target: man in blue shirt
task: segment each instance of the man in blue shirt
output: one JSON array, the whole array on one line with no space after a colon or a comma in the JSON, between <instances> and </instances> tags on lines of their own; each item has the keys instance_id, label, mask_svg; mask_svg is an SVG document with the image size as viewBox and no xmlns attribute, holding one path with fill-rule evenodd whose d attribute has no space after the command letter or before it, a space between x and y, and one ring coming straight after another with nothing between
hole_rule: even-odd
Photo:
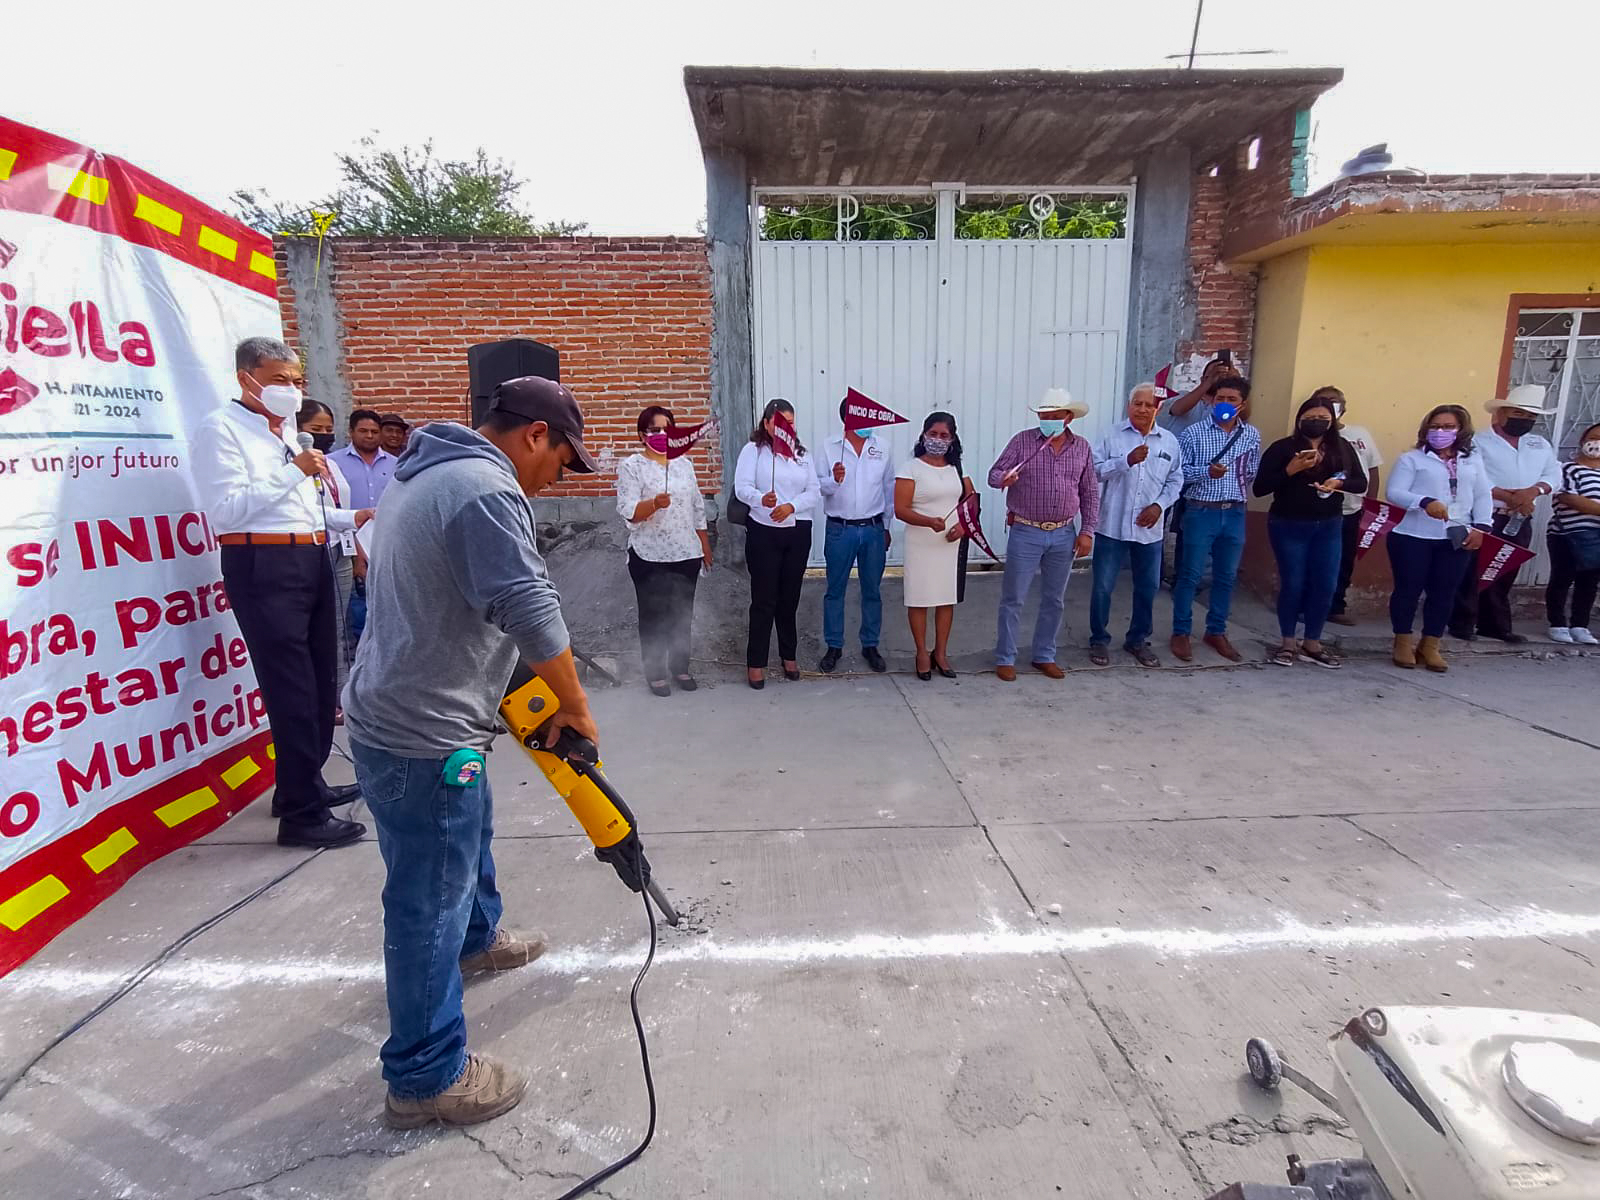
<instances>
[{"instance_id":1,"label":"man in blue shirt","mask_svg":"<svg viewBox=\"0 0 1600 1200\"><path fill-rule=\"evenodd\" d=\"M1170 650L1182 662L1192 661L1192 608L1196 591L1208 559L1213 569L1204 642L1227 660L1238 662L1243 658L1227 638L1227 623L1245 539L1246 501L1260 464L1261 442L1259 432L1244 422L1241 412L1249 395L1249 380L1231 375L1213 383L1210 416L1185 428L1178 437L1183 453L1185 511L1182 526L1182 555L1173 592L1173 631Z\"/></svg>"},{"instance_id":2,"label":"man in blue shirt","mask_svg":"<svg viewBox=\"0 0 1600 1200\"><path fill-rule=\"evenodd\" d=\"M381 417L375 410L359 408L352 411L349 421L350 441L348 445L328 455L328 459L338 465L350 485L352 508L375 508L391 478L397 461L396 457L381 448Z\"/></svg>"}]
</instances>

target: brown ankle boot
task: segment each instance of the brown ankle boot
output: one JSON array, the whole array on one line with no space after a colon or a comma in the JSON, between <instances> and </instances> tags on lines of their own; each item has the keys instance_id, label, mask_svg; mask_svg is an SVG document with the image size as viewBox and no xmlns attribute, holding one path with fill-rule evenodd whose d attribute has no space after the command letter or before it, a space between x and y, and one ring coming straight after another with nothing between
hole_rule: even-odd
<instances>
[{"instance_id":1,"label":"brown ankle boot","mask_svg":"<svg viewBox=\"0 0 1600 1200\"><path fill-rule=\"evenodd\" d=\"M1392 660L1396 666L1407 669L1413 669L1417 664L1414 635L1409 634L1395 634L1393 647Z\"/></svg>"},{"instance_id":2,"label":"brown ankle boot","mask_svg":"<svg viewBox=\"0 0 1600 1200\"><path fill-rule=\"evenodd\" d=\"M1447 672L1448 664L1440 652L1440 639L1436 637L1423 637L1417 647L1417 657L1428 670L1439 673Z\"/></svg>"}]
</instances>

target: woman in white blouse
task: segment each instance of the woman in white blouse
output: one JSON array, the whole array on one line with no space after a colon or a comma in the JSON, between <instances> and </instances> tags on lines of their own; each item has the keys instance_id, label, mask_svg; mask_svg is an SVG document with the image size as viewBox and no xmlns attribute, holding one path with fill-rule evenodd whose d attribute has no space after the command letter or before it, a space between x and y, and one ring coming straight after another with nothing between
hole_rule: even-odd
<instances>
[{"instance_id":1,"label":"woman in white blouse","mask_svg":"<svg viewBox=\"0 0 1600 1200\"><path fill-rule=\"evenodd\" d=\"M661 406L649 406L641 412L636 423L644 450L623 461L617 472L617 507L628 528L628 569L636 590L642 662L650 690L659 697L671 696L671 681L684 691L694 691L698 686L690 671L691 625L699 571L711 569L712 557L703 499L692 463L686 456L673 459L650 447L647 438L674 426L673 413Z\"/></svg>"},{"instance_id":2,"label":"woman in white blouse","mask_svg":"<svg viewBox=\"0 0 1600 1200\"><path fill-rule=\"evenodd\" d=\"M1387 502L1406 511L1403 518L1388 535L1386 543L1394 581L1389 607L1394 637L1393 662L1402 668L1414 668L1418 661L1436 673L1449 669L1439 647L1452 611L1455 592L1472 564L1493 516L1492 487L1479 455L1474 453L1471 417L1459 404L1434 407L1420 426L1415 447L1401 455L1388 478ZM1422 603L1422 639L1414 645L1413 630L1419 599Z\"/></svg>"},{"instance_id":3,"label":"woman in white blouse","mask_svg":"<svg viewBox=\"0 0 1600 1200\"><path fill-rule=\"evenodd\" d=\"M792 425L795 408L784 399L773 399L766 405L762 417L737 459L734 495L749 507L745 553L752 582L747 649L747 678L751 689L763 689L772 633L775 626L785 679L798 680L796 613L811 545L812 519L821 502L820 483L807 452L796 436L795 458L773 452L774 427L779 413Z\"/></svg>"}]
</instances>

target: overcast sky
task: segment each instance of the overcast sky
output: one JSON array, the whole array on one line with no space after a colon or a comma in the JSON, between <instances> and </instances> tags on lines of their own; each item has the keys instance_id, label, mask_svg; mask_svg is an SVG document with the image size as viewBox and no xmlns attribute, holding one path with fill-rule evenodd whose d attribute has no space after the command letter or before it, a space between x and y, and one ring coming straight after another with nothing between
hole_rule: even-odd
<instances>
[{"instance_id":1,"label":"overcast sky","mask_svg":"<svg viewBox=\"0 0 1600 1200\"><path fill-rule=\"evenodd\" d=\"M973 0L922 0L917 4L757 4L744 0L612 0L603 4L456 0L448 4L281 1L273 5L75 0L70 6L14 3L0 25L7 49L0 112L124 157L220 207L236 186L264 185L278 198L300 204L327 192L336 182L335 154L372 132L390 146L433 138L441 152L464 156L480 145L511 162L528 182L522 198L537 217L585 220L599 233L692 233L704 210L703 175L681 79L683 64L975 69L1153 67L1189 47L1195 0L1111 0L999 5ZM1469 0L1205 0L1200 51L1276 50L1281 55L1199 59L1203 65L1344 66L1346 81L1314 108L1313 185L1327 180L1362 145L1387 140L1399 161L1435 171L1600 171L1600 0L1545 0L1529 7Z\"/></svg>"}]
</instances>

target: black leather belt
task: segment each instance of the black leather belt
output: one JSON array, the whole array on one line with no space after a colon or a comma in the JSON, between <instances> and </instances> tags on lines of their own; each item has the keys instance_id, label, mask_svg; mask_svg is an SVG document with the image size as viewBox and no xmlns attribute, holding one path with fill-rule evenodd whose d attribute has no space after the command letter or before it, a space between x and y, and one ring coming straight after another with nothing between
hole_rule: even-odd
<instances>
[{"instance_id":1,"label":"black leather belt","mask_svg":"<svg viewBox=\"0 0 1600 1200\"><path fill-rule=\"evenodd\" d=\"M1225 510L1245 507L1245 501L1218 501L1187 499L1187 506L1211 509L1221 509Z\"/></svg>"},{"instance_id":2,"label":"black leather belt","mask_svg":"<svg viewBox=\"0 0 1600 1200\"><path fill-rule=\"evenodd\" d=\"M865 519L847 519L830 516L827 519L830 524L836 524L849 527L880 526L883 522L883 515L879 514Z\"/></svg>"}]
</instances>

